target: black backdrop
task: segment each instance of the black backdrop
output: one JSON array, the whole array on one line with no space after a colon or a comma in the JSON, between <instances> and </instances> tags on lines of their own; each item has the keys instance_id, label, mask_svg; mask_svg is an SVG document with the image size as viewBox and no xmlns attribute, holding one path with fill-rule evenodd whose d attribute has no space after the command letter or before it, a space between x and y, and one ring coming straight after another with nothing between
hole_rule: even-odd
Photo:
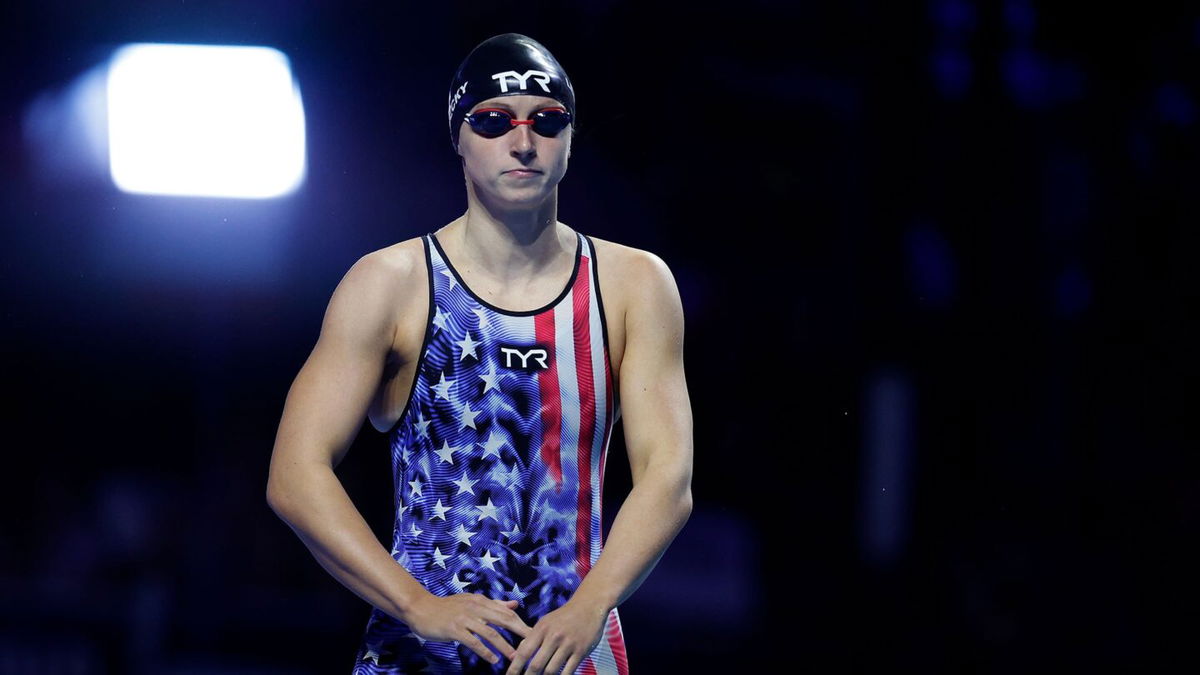
<instances>
[{"instance_id":1,"label":"black backdrop","mask_svg":"<svg viewBox=\"0 0 1200 675\"><path fill-rule=\"evenodd\" d=\"M267 463L287 388L314 343L330 292L359 255L440 227L466 208L461 174L445 133L446 88L453 70L472 45L497 32L520 31L545 43L572 75L582 125L560 193L560 219L580 231L656 252L672 267L685 305L688 380L695 418L694 515L652 575L620 609L633 672L864 671L888 666L945 673L1152 668L1170 662L1196 622L1190 571L1200 491L1185 418L1189 351L1196 339L1197 94L1200 11L1170 5L1042 7L1023 2L677 3L310 3L306 2L48 3L5 5L0 40L5 414L0 662L20 672L347 673L370 608L326 574L265 501ZM48 177L29 138L30 102L70 83L117 44L137 41L271 45L288 54L306 103L309 173L302 191L279 204L125 196L103 182ZM366 424L338 473L382 541L390 541L391 498L385 438ZM619 426L605 480L606 528L630 484Z\"/></svg>"}]
</instances>

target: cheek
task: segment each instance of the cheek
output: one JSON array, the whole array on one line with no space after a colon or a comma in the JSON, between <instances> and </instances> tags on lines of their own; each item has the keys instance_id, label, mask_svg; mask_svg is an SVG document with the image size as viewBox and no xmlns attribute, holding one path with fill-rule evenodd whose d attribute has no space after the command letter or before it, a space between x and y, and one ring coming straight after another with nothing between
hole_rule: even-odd
<instances>
[{"instance_id":1,"label":"cheek","mask_svg":"<svg viewBox=\"0 0 1200 675\"><path fill-rule=\"evenodd\" d=\"M486 163L486 158L469 146L463 146L462 151L462 161L469 172L478 173Z\"/></svg>"}]
</instances>

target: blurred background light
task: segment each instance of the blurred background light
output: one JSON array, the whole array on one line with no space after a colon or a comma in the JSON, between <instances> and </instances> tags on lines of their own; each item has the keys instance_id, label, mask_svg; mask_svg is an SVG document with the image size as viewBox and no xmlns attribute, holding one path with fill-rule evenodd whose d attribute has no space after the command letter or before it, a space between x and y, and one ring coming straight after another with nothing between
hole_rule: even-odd
<instances>
[{"instance_id":1,"label":"blurred background light","mask_svg":"<svg viewBox=\"0 0 1200 675\"><path fill-rule=\"evenodd\" d=\"M917 222L906 231L903 242L908 283L920 306L925 308L944 309L950 306L954 301L957 291L959 273L954 251L942 233L934 226L925 222Z\"/></svg>"},{"instance_id":2,"label":"blurred background light","mask_svg":"<svg viewBox=\"0 0 1200 675\"><path fill-rule=\"evenodd\" d=\"M290 193L302 182L305 171L304 112L298 87L292 76L287 57L274 48L262 47L141 43L124 46L112 56L106 88L111 179L123 192L249 198L270 198Z\"/></svg>"},{"instance_id":3,"label":"blurred background light","mask_svg":"<svg viewBox=\"0 0 1200 675\"><path fill-rule=\"evenodd\" d=\"M905 555L910 529L912 492L910 484L911 464L913 460L915 396L910 376L900 368L884 366L867 380L864 396L865 421L861 465L859 542L863 558L872 565L889 566Z\"/></svg>"}]
</instances>

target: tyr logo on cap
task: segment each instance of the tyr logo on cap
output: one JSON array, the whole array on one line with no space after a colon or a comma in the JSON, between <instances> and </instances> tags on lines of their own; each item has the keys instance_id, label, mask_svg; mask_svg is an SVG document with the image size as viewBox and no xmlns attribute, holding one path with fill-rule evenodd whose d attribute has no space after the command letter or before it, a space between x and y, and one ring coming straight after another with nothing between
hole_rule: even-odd
<instances>
[{"instance_id":1,"label":"tyr logo on cap","mask_svg":"<svg viewBox=\"0 0 1200 675\"><path fill-rule=\"evenodd\" d=\"M539 84L546 93L552 92L547 85L551 82L551 77L548 73L538 70L528 70L523 74L511 70L494 74L490 78L500 81L501 93L508 93L508 78L514 78L522 91L526 90L526 82L530 77L534 77L535 81Z\"/></svg>"}]
</instances>

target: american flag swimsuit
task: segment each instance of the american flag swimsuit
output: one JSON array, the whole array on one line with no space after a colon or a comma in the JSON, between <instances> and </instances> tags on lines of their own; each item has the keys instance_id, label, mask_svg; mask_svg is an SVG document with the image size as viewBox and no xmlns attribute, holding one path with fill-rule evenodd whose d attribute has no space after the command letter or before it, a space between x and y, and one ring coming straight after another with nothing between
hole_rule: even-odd
<instances>
[{"instance_id":1,"label":"american flag swimsuit","mask_svg":"<svg viewBox=\"0 0 1200 675\"><path fill-rule=\"evenodd\" d=\"M514 611L528 626L569 600L602 551L601 496L610 431L620 412L609 361L606 325L591 238L576 232L577 246L573 275L556 299L540 309L516 312L492 306L468 288L432 232L422 236L430 282L430 311L415 380L406 408L389 434L395 492L392 557L436 596L475 592L497 600L520 600ZM428 641L383 611L372 609L352 673L504 673L510 662L502 655L495 666L456 641ZM617 608L609 613L603 638L579 666L576 673L626 675L629 667ZM521 639L506 628L491 624L514 647Z\"/></svg>"}]
</instances>

